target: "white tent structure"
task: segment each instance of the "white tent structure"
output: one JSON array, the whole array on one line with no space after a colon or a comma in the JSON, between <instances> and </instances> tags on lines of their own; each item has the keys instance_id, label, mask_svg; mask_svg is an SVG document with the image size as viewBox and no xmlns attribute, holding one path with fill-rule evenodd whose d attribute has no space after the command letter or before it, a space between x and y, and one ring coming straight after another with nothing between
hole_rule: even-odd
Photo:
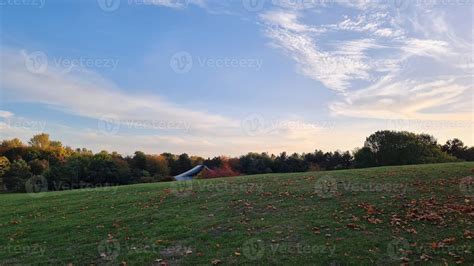
<instances>
[{"instance_id":1,"label":"white tent structure","mask_svg":"<svg viewBox=\"0 0 474 266\"><path fill-rule=\"evenodd\" d=\"M206 169L206 170L210 170L207 166L203 165L199 165L181 174L174 177L176 181L184 181L191 180L201 172Z\"/></svg>"}]
</instances>

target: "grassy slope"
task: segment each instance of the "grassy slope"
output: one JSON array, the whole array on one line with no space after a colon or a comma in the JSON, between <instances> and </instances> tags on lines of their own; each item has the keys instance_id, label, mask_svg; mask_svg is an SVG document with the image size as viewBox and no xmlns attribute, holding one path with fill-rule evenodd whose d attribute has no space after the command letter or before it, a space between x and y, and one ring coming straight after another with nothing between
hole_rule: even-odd
<instances>
[{"instance_id":1,"label":"grassy slope","mask_svg":"<svg viewBox=\"0 0 474 266\"><path fill-rule=\"evenodd\" d=\"M463 233L467 230L473 231L473 204L459 186L459 180L473 174L474 163L447 164L375 168L371 169L291 174L274 174L179 183L146 184L85 191L56 192L31 195L21 194L0 195L0 264L20 263L89 264L118 263L125 261L129 264L151 264L162 260L171 264L220 262L225 263L304 263L315 262L319 264L338 263L350 264L369 263L398 264L403 256L414 262L420 261L420 255L432 262L462 262L473 265L474 258L472 246L473 240ZM334 193L318 193L322 180L337 180L338 186ZM382 191L357 191L360 184L386 184ZM445 244L433 244L452 237L456 239ZM423 219L415 221L425 213L431 213Z\"/></svg>"}]
</instances>

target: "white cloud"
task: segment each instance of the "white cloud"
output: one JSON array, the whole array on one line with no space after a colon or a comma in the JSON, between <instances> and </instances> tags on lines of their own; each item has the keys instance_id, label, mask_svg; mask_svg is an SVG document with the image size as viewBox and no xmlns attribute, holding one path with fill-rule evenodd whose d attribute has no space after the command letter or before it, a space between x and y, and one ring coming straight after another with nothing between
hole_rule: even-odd
<instances>
[{"instance_id":1,"label":"white cloud","mask_svg":"<svg viewBox=\"0 0 474 266\"><path fill-rule=\"evenodd\" d=\"M49 65L45 73L32 73L27 70L24 57L19 50L3 48L1 59L4 64L1 74L2 88L5 92L4 96L10 101L38 103L72 115L89 118L97 121L97 128L78 127L74 124L67 126L59 125L54 122L31 120L24 118L0 122L2 138L21 137L25 142L33 135L42 132L51 133L51 138L61 140L66 145L74 147L86 147L98 151L103 149L129 154L136 150L142 150L149 153L171 152L178 153L186 152L192 154L208 156L223 154L228 155L238 155L251 151L265 151L277 153L285 150L291 152L311 151L316 148L332 149L336 144L329 141L334 135L330 129L309 126L302 122L295 126L282 118L283 127L279 126L273 131L250 137L241 126L241 121L245 117L231 118L203 111L192 110L175 104L153 95L138 95L124 91L95 73L89 71L71 72L65 74L62 70ZM99 121L105 115L121 120L129 121L186 121L192 124L189 132L170 130L147 131L140 128L128 128L126 123L120 124L118 131L111 134L105 134L100 130ZM347 148L351 148L358 143L354 142ZM5 116L9 115L9 111L4 111Z\"/></svg>"},{"instance_id":2,"label":"white cloud","mask_svg":"<svg viewBox=\"0 0 474 266\"><path fill-rule=\"evenodd\" d=\"M455 53L451 52L448 42L436 40L418 39L413 38L405 40L404 45L401 46L401 50L409 55L423 56L428 57L436 58L438 59L445 56L453 55Z\"/></svg>"},{"instance_id":3,"label":"white cloud","mask_svg":"<svg viewBox=\"0 0 474 266\"><path fill-rule=\"evenodd\" d=\"M460 120L469 121L472 113L461 105L447 112L445 109L441 111L433 111L434 108L445 105L456 105L460 103L459 96L466 94L473 89L468 80L464 80L464 84L459 80L455 78L451 78L442 80L426 81L420 80L398 80L393 76L387 76L375 84L365 89L355 91L347 94L344 100L333 103L330 106L331 111L336 115L341 115L355 117L382 119L416 119L439 120ZM465 99L461 102L469 100Z\"/></svg>"},{"instance_id":4,"label":"white cloud","mask_svg":"<svg viewBox=\"0 0 474 266\"><path fill-rule=\"evenodd\" d=\"M340 41L330 50L321 48L325 39L320 36L329 30L333 31L339 28L354 30L354 28L360 28L378 30L378 24L369 24L361 25L363 22L352 23L347 20L342 25L334 26L324 26L318 27L302 24L300 21L301 14L293 11L277 10L279 11L269 11L260 16L262 22L265 27L265 34L272 40L272 44L282 50L290 57L296 61L299 72L315 80L319 81L325 86L331 89L339 92L343 92L350 86L352 81L357 80L370 80L370 71L387 71L397 68L394 65L397 61L392 58L382 60L375 58L369 58L366 54L367 50L374 49L381 49L386 47L379 44L374 38L366 38ZM319 40L321 45L317 45Z\"/></svg>"},{"instance_id":5,"label":"white cloud","mask_svg":"<svg viewBox=\"0 0 474 266\"><path fill-rule=\"evenodd\" d=\"M209 129L213 127L224 127L228 125L238 125L233 121L218 115L187 109L152 95L141 95L127 94L110 82L90 71L82 71L78 73L63 74L62 70L49 66L46 72L37 74L29 72L25 64L25 57L18 52L5 49L1 59L4 64L2 75L2 86L10 89L5 94L15 100L47 104L67 112L90 118L99 119L104 116L112 116L122 120L138 119L143 120L153 120L157 118L168 121L187 121L192 124L193 129L198 130Z\"/></svg>"},{"instance_id":6,"label":"white cloud","mask_svg":"<svg viewBox=\"0 0 474 266\"><path fill-rule=\"evenodd\" d=\"M442 11L422 10L431 20L420 19L417 12L391 12L387 6L372 5L367 1L351 1L342 4L347 6L368 9L352 16L343 15L341 21L330 24L318 24L302 23L308 13L284 10L270 11L261 16L266 34L275 46L279 48L296 62L299 72L320 82L328 88L340 92L340 99L329 105L332 115L378 119L398 118L407 119L422 119L439 120L446 119L465 120L472 119L471 113L466 109L473 104L467 100L472 92L472 81L466 78L472 69L472 63L460 58L472 50L472 44L454 34ZM333 39L335 33L343 35L340 40ZM362 88L358 80L364 80L367 88ZM414 58L423 58L423 63L419 64ZM472 55L467 57L472 61Z\"/></svg>"},{"instance_id":7,"label":"white cloud","mask_svg":"<svg viewBox=\"0 0 474 266\"><path fill-rule=\"evenodd\" d=\"M3 110L0 110L0 118L10 118L14 116L15 115L11 112Z\"/></svg>"}]
</instances>

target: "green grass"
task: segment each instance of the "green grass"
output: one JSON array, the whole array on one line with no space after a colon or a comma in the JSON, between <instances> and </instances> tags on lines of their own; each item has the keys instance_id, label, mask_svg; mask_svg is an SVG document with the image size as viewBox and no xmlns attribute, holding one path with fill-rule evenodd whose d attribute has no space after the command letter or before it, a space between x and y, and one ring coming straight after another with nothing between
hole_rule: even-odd
<instances>
[{"instance_id":1,"label":"green grass","mask_svg":"<svg viewBox=\"0 0 474 266\"><path fill-rule=\"evenodd\" d=\"M0 264L118 264L124 261L129 265L156 264L163 262L170 264L209 264L213 263L232 264L309 264L366 264L373 263L398 265L403 262L418 263L425 259L429 263L440 262L474 264L474 256L469 231L473 233L474 209L473 188L459 184L469 176L474 176L474 162L393 167L323 172L261 175L180 183L144 184L110 188L30 194L0 194Z\"/></svg>"}]
</instances>

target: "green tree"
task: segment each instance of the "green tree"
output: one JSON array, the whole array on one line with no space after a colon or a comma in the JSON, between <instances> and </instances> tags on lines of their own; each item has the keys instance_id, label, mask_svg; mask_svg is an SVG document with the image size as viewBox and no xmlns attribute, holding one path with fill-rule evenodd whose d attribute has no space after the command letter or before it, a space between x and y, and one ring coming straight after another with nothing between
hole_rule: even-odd
<instances>
[{"instance_id":1,"label":"green tree","mask_svg":"<svg viewBox=\"0 0 474 266\"><path fill-rule=\"evenodd\" d=\"M9 191L20 192L25 192L25 186L26 182L31 176L30 168L24 160L20 159L13 162L4 177L4 183L6 187Z\"/></svg>"},{"instance_id":2,"label":"green tree","mask_svg":"<svg viewBox=\"0 0 474 266\"><path fill-rule=\"evenodd\" d=\"M455 138L451 140L449 140L440 148L444 151L456 157L461 159L465 159L464 156L466 152L468 149L460 139Z\"/></svg>"},{"instance_id":3,"label":"green tree","mask_svg":"<svg viewBox=\"0 0 474 266\"><path fill-rule=\"evenodd\" d=\"M179 156L177 162L177 171L178 173L182 173L189 170L193 167L192 164L192 162L188 154L184 153L180 155Z\"/></svg>"},{"instance_id":4,"label":"green tree","mask_svg":"<svg viewBox=\"0 0 474 266\"><path fill-rule=\"evenodd\" d=\"M421 163L434 163L456 161L456 159L441 150L436 141L432 136L425 134L420 134L420 135L408 132L384 131L378 131L367 138L365 142L364 147L368 149L374 154L375 160L375 164L379 166L390 165L423 164Z\"/></svg>"},{"instance_id":5,"label":"green tree","mask_svg":"<svg viewBox=\"0 0 474 266\"><path fill-rule=\"evenodd\" d=\"M377 165L376 156L376 154L371 151L369 147L364 147L360 149L357 149L354 153L354 167L358 168L362 168L373 167Z\"/></svg>"},{"instance_id":6,"label":"green tree","mask_svg":"<svg viewBox=\"0 0 474 266\"><path fill-rule=\"evenodd\" d=\"M132 167L138 170L145 170L146 168L146 162L147 158L145 154L146 153L140 152L142 151L137 151L134 153L134 157L132 159Z\"/></svg>"},{"instance_id":7,"label":"green tree","mask_svg":"<svg viewBox=\"0 0 474 266\"><path fill-rule=\"evenodd\" d=\"M49 167L49 162L46 160L35 159L35 160L30 161L28 164L33 175L42 175Z\"/></svg>"}]
</instances>

